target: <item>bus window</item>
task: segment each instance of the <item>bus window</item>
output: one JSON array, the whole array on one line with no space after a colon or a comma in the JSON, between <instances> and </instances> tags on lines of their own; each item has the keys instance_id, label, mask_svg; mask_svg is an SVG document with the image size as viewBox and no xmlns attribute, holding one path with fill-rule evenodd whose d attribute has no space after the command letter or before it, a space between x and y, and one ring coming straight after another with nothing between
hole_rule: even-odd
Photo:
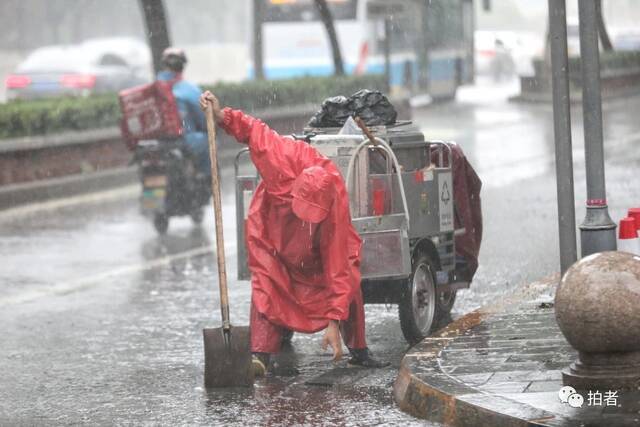
<instances>
[{"instance_id":1,"label":"bus window","mask_svg":"<svg viewBox=\"0 0 640 427\"><path fill-rule=\"evenodd\" d=\"M437 0L430 3L428 9L428 15L427 30L429 34L428 42L431 48L458 48L463 44L462 37L463 33L462 10L462 4L460 0Z\"/></svg>"},{"instance_id":2,"label":"bus window","mask_svg":"<svg viewBox=\"0 0 640 427\"><path fill-rule=\"evenodd\" d=\"M288 22L311 21L316 21L320 19L313 0L265 0L264 13L264 22ZM356 20L357 0L327 0L329 7L335 20Z\"/></svg>"}]
</instances>

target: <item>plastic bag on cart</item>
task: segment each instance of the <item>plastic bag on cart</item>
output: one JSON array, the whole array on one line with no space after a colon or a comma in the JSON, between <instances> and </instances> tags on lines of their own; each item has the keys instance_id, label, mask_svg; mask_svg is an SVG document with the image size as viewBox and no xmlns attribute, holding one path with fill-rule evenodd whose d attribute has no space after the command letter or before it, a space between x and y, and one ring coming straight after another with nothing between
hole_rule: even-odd
<instances>
[{"instance_id":1,"label":"plastic bag on cart","mask_svg":"<svg viewBox=\"0 0 640 427\"><path fill-rule=\"evenodd\" d=\"M347 98L343 96L338 96L326 99L322 104L321 110L314 115L309 122L309 126L314 127L339 127L343 126L349 117L357 116L361 117L368 126L383 125L388 125L396 123L397 112L386 96L380 92L363 89L359 91Z\"/></svg>"},{"instance_id":2,"label":"plastic bag on cart","mask_svg":"<svg viewBox=\"0 0 640 427\"><path fill-rule=\"evenodd\" d=\"M351 105L356 115L363 119L366 125L370 126L381 125L388 125L396 123L397 112L385 95L378 91L372 91L364 89L359 91L350 97Z\"/></svg>"},{"instance_id":3,"label":"plastic bag on cart","mask_svg":"<svg viewBox=\"0 0 640 427\"><path fill-rule=\"evenodd\" d=\"M336 96L327 99L322 103L321 110L316 113L309 123L310 126L315 127L338 127L343 125L352 114L352 111L349 105L350 103L349 99L344 96Z\"/></svg>"},{"instance_id":4,"label":"plastic bag on cart","mask_svg":"<svg viewBox=\"0 0 640 427\"><path fill-rule=\"evenodd\" d=\"M455 229L466 228L466 233L455 238L456 256L464 258L469 272L470 281L478 268L478 258L482 239L483 227L480 193L483 184L464 154L460 146L454 143L448 143L452 151L453 163L453 179L455 210ZM434 161L437 154L433 153Z\"/></svg>"}]
</instances>

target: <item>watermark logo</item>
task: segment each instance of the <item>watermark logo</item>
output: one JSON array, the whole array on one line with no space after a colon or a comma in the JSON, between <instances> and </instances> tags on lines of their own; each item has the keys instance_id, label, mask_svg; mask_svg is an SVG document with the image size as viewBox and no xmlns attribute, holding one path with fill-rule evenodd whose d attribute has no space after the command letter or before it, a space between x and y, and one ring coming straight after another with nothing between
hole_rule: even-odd
<instances>
[{"instance_id":1,"label":"watermark logo","mask_svg":"<svg viewBox=\"0 0 640 427\"><path fill-rule=\"evenodd\" d=\"M598 390L594 391L588 391L587 396L587 406L618 406L618 391L610 391L602 392ZM572 386L563 386L558 393L558 396L561 402L565 403L574 408L580 408L584 406L585 402L585 397L577 392Z\"/></svg>"},{"instance_id":2,"label":"watermark logo","mask_svg":"<svg viewBox=\"0 0 640 427\"><path fill-rule=\"evenodd\" d=\"M575 393L570 395L568 399L568 403L571 407L575 408L579 408L583 406L584 402L584 400L583 396L577 393Z\"/></svg>"},{"instance_id":3,"label":"watermark logo","mask_svg":"<svg viewBox=\"0 0 640 427\"><path fill-rule=\"evenodd\" d=\"M565 386L560 389L559 394L559 398L562 403L568 403L568 398L572 395L577 393L576 391L573 387L569 386Z\"/></svg>"}]
</instances>

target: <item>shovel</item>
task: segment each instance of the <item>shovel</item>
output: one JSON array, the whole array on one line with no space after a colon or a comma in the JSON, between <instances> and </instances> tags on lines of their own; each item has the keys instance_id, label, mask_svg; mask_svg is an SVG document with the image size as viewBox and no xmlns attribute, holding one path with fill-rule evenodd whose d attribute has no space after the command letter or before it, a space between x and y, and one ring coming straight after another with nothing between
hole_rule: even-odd
<instances>
[{"instance_id":1,"label":"shovel","mask_svg":"<svg viewBox=\"0 0 640 427\"><path fill-rule=\"evenodd\" d=\"M211 102L205 113L206 117L212 174L211 173L216 236L217 256L222 324L221 328L203 328L205 365L204 380L206 388L233 387L248 387L253 385L254 377L249 343L250 339L249 327L231 327L230 319L224 247L221 198L219 175L217 160L216 137L213 107Z\"/></svg>"}]
</instances>

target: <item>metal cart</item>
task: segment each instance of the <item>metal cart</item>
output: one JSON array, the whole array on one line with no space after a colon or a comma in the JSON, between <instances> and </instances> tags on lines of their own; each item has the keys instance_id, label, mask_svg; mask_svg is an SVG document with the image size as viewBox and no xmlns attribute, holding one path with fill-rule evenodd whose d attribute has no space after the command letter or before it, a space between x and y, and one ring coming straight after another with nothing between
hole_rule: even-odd
<instances>
[{"instance_id":1,"label":"metal cart","mask_svg":"<svg viewBox=\"0 0 640 427\"><path fill-rule=\"evenodd\" d=\"M349 195L353 225L363 240L361 268L363 295L366 303L398 304L401 327L407 342L414 343L427 336L448 319L458 289L468 288L470 284L464 263L455 256L455 235L466 231L454 229L454 206L451 150L447 143L440 141L425 141L423 134L404 123L402 126L371 127L374 142L361 135L338 135L339 129L327 128L305 129L309 142L320 152L334 161L345 179ZM258 182L256 172L240 174L240 156L248 150L242 150L236 158L236 200L238 224L238 241L244 241L244 222L249 201ZM250 279L244 245L239 245L238 274L240 280Z\"/></svg>"}]
</instances>

